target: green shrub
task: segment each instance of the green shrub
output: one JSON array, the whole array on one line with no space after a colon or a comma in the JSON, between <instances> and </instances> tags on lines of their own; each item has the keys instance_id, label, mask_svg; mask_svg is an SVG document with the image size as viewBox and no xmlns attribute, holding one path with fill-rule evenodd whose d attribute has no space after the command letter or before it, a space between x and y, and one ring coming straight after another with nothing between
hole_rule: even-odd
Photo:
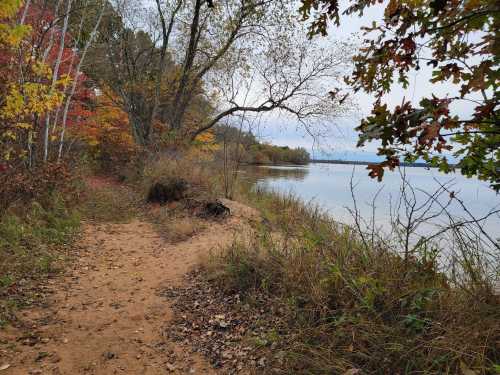
<instances>
[{"instance_id":1,"label":"green shrub","mask_svg":"<svg viewBox=\"0 0 500 375\"><path fill-rule=\"evenodd\" d=\"M76 211L66 207L63 199L59 195L52 193L51 198L45 197L44 201L51 203L44 206L36 202L32 202L28 206L12 207L0 217L0 297L0 320L6 321L11 314L13 309L24 303L23 301L31 298L25 290L30 290L29 284L38 282L51 273L58 271L62 263L70 250L68 246L78 231L80 219ZM23 285L28 286L24 291Z\"/></svg>"}]
</instances>

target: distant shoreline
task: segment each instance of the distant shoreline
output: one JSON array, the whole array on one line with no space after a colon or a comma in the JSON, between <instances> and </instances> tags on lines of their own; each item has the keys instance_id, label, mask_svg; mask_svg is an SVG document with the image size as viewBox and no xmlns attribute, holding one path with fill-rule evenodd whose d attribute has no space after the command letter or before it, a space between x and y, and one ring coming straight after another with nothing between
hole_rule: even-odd
<instances>
[{"instance_id":1,"label":"distant shoreline","mask_svg":"<svg viewBox=\"0 0 500 375\"><path fill-rule=\"evenodd\" d=\"M242 165L253 166L305 166L309 164L333 164L356 165L362 165L377 164L377 161L369 162L371 161L342 160L332 159L334 160L324 159L312 159L307 162L303 163L289 163L285 162L277 163L242 163ZM439 168L424 162L411 163L401 162L400 165L402 167L406 167L429 168ZM450 167L456 167L456 164L451 164Z\"/></svg>"},{"instance_id":2,"label":"distant shoreline","mask_svg":"<svg viewBox=\"0 0 500 375\"><path fill-rule=\"evenodd\" d=\"M377 162L360 161L346 160L339 160L317 159L313 159L309 161L309 163L313 163L336 164L340 164L359 165L363 165L376 164ZM400 166L408 167L431 168L436 168L427 163L423 162L419 163L409 163L403 162L399 164L401 165Z\"/></svg>"}]
</instances>

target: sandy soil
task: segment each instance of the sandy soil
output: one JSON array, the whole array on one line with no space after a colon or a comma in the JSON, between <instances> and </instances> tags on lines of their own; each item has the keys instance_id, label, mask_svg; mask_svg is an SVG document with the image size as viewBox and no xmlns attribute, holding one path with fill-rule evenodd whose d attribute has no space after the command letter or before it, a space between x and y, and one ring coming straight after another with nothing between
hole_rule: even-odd
<instances>
[{"instance_id":1,"label":"sandy soil","mask_svg":"<svg viewBox=\"0 0 500 375\"><path fill-rule=\"evenodd\" d=\"M208 222L206 230L183 242L174 245L166 243L149 223L136 220L125 224L85 224L78 258L67 275L49 283L47 287L53 295L46 307L23 310L20 317L25 327L1 331L0 375L31 374L216 374L204 359L183 350L167 339L164 334L173 314L168 302L157 293L164 287L178 285L183 282L183 276L206 254L212 249L229 243L248 221L256 218L257 212L236 202L224 201L231 209L232 216L223 222Z\"/></svg>"}]
</instances>

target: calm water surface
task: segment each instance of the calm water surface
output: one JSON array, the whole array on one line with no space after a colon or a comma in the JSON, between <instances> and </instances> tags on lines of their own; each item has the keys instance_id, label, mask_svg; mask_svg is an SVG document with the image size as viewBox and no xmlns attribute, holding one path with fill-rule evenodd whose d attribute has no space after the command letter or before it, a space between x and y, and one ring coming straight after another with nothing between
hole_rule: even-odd
<instances>
[{"instance_id":1,"label":"calm water surface","mask_svg":"<svg viewBox=\"0 0 500 375\"><path fill-rule=\"evenodd\" d=\"M352 218L346 207L353 207L350 186L351 176L356 187L355 191L358 207L364 217L369 218L372 212L371 203L378 190L383 188L375 202L377 215L376 220L377 225L384 227L390 226L391 201L393 206L400 194L401 180L400 172L386 172L381 183L370 178L365 166L359 166L335 164L317 164L313 163L306 166L267 166L246 168L244 172L249 178L256 179L258 185L273 190L286 193L291 192L308 202L313 202L329 212L336 220L345 223L352 223ZM487 184L474 178L469 179L457 173L445 175L434 169L430 169L409 167L405 169L407 179L416 190L417 202L423 203L427 196L419 190L431 193L439 188L439 183L451 183L450 189L466 204L468 210L476 217L481 217L487 214L491 209L500 209L500 196L490 189ZM495 238L500 238L500 215L497 214L482 223L483 227ZM448 208L454 219L469 218L467 214L456 201ZM442 215L433 219L435 225L445 224L449 219ZM444 194L440 200L444 204L448 199L448 194Z\"/></svg>"}]
</instances>

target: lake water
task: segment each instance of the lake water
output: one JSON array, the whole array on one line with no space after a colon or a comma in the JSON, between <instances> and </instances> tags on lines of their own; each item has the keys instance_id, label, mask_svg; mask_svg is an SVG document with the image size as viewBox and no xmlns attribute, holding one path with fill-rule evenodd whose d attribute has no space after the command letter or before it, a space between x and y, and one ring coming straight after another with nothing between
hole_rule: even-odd
<instances>
[{"instance_id":1,"label":"lake water","mask_svg":"<svg viewBox=\"0 0 500 375\"><path fill-rule=\"evenodd\" d=\"M347 207L353 207L350 185L351 177L355 188L355 194L359 211L363 217L369 219L372 214L371 204L375 195L381 189L375 202L377 226L389 229L391 220L391 206L393 212L400 193L402 181L401 172L386 171L382 183L370 178L365 166L312 163L305 166L268 166L245 168L244 172L249 178L256 179L259 186L285 193L291 192L307 202L313 202L325 210L338 221L349 224L353 223L352 215L348 213ZM477 218L482 217L492 210L500 209L500 196L490 189L487 184L474 178L469 179L458 173L445 175L434 169L408 167L404 169L407 181L414 187L417 205L423 204L428 197L424 192L432 193L439 188L439 183L448 184L449 190L464 202L468 211ZM481 226L494 238L500 238L500 217L498 213L481 222ZM439 204L435 203L427 215L437 214L426 224L437 226L449 223L449 217L439 212ZM453 220L470 219L469 215L456 200L447 209ZM439 198L439 202L444 205L449 201L449 193L445 193Z\"/></svg>"}]
</instances>

